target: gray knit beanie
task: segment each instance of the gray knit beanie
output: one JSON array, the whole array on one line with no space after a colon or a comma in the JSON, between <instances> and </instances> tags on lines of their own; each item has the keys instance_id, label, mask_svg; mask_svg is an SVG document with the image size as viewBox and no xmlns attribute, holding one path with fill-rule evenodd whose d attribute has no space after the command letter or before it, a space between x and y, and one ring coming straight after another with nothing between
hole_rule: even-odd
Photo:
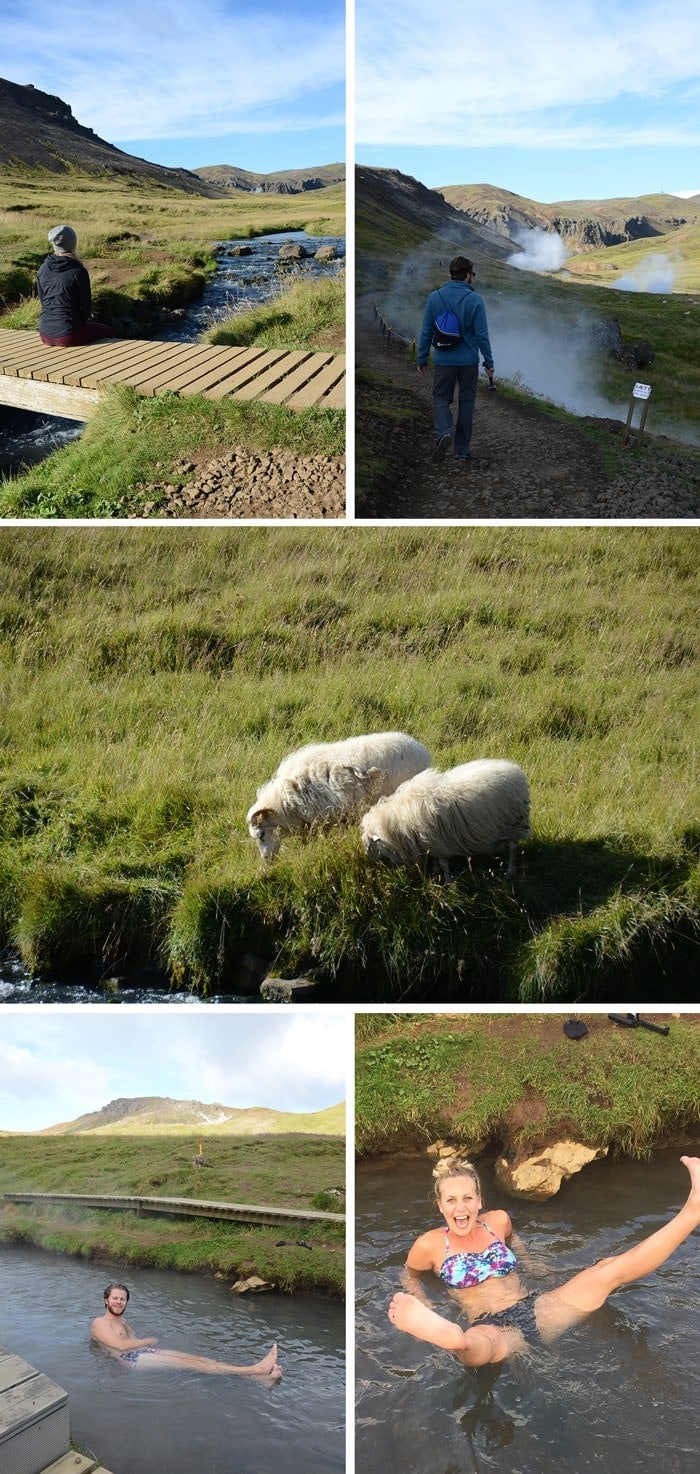
<instances>
[{"instance_id":1,"label":"gray knit beanie","mask_svg":"<svg viewBox=\"0 0 700 1474\"><path fill-rule=\"evenodd\" d=\"M64 224L53 228L48 234L48 239L55 251L74 252L77 242L77 236L75 231L68 225Z\"/></svg>"}]
</instances>

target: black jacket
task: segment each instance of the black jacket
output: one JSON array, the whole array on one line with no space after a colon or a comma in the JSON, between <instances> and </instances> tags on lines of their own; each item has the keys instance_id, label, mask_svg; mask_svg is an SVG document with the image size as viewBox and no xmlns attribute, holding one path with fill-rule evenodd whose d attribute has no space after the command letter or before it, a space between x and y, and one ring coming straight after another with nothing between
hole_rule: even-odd
<instances>
[{"instance_id":1,"label":"black jacket","mask_svg":"<svg viewBox=\"0 0 700 1474\"><path fill-rule=\"evenodd\" d=\"M49 337L61 337L69 334L88 320L91 309L91 293L89 275L83 263L72 257L52 254L46 257L39 270L37 277L37 290L41 305L39 331Z\"/></svg>"}]
</instances>

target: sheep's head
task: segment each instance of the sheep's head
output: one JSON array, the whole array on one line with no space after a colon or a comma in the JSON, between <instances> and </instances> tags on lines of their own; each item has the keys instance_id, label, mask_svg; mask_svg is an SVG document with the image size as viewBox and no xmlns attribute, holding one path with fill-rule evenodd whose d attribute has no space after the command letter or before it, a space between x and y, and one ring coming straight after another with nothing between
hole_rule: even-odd
<instances>
[{"instance_id":1,"label":"sheep's head","mask_svg":"<svg viewBox=\"0 0 700 1474\"><path fill-rule=\"evenodd\" d=\"M273 810L253 807L247 815L247 823L250 835L257 843L261 857L267 862L271 862L277 855L281 847L281 839L279 830Z\"/></svg>"},{"instance_id":2,"label":"sheep's head","mask_svg":"<svg viewBox=\"0 0 700 1474\"><path fill-rule=\"evenodd\" d=\"M393 846L384 838L363 827L361 831L362 842L368 859L373 862L397 865L401 864L401 857Z\"/></svg>"}]
</instances>

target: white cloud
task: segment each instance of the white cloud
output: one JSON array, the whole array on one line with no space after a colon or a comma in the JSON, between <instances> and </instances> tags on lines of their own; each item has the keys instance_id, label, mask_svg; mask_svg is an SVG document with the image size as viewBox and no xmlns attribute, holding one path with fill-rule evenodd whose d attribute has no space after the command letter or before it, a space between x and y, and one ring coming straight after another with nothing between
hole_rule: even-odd
<instances>
[{"instance_id":1,"label":"white cloud","mask_svg":"<svg viewBox=\"0 0 700 1474\"><path fill-rule=\"evenodd\" d=\"M344 72L344 32L342 7L335 2L327 14L285 6L278 0L261 0L258 6L239 0L116 0L63 0L58 7L50 0L6 0L0 27L0 50L12 60L13 79L28 82L67 101L78 121L94 129L106 141L226 135L245 127L246 131L292 130L324 124L338 116L326 93L342 83ZM319 118L312 98L319 97Z\"/></svg>"},{"instance_id":2,"label":"white cloud","mask_svg":"<svg viewBox=\"0 0 700 1474\"><path fill-rule=\"evenodd\" d=\"M357 0L357 138L361 144L417 144L465 148L498 145L585 147L594 142L617 147L631 142L693 143L700 134L695 114L674 116L681 91L700 74L700 14L691 0L576 0L564 7L555 0L536 0L525 6L514 0L468 12L455 0L444 0L436 13L419 0L407 0L399 9L375 8L372 0ZM648 126L636 119L642 102L654 115ZM600 116L598 110L616 104L614 118ZM666 123L656 117L670 108Z\"/></svg>"}]
</instances>

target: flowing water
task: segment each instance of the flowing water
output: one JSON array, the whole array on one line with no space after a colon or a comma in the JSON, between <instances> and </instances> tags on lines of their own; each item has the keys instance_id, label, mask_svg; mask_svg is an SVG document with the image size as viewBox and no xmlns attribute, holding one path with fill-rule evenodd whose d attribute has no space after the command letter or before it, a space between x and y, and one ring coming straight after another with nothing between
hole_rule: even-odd
<instances>
[{"instance_id":1,"label":"flowing water","mask_svg":"<svg viewBox=\"0 0 700 1474\"><path fill-rule=\"evenodd\" d=\"M700 1328L697 1315L696 1234L648 1279L619 1290L605 1306L555 1344L495 1366L466 1372L447 1354L392 1329L385 1310L399 1283L398 1272L415 1237L438 1222L433 1203L429 1159L424 1156L360 1164L357 1182L357 1383L356 1474L382 1474L388 1468L414 1474L643 1474L690 1474L697 1466L700 1396ZM553 1288L596 1259L624 1250L669 1219L687 1196L687 1173L677 1159L682 1151L697 1151L697 1144L655 1153L649 1162L608 1161L590 1166L546 1203L513 1202L494 1186L491 1169L483 1170L484 1202L506 1208L535 1260L538 1276L528 1281L534 1293ZM458 1309L436 1277L425 1276L436 1310L456 1319Z\"/></svg>"},{"instance_id":2,"label":"flowing water","mask_svg":"<svg viewBox=\"0 0 700 1474\"><path fill-rule=\"evenodd\" d=\"M0 1343L52 1378L68 1393L72 1440L95 1453L112 1474L274 1474L339 1474L344 1468L344 1312L341 1304L309 1296L233 1296L227 1287L212 1278L161 1271L94 1266L28 1248L0 1248ZM89 1322L103 1310L102 1288L109 1282L126 1278L131 1294L127 1315L136 1335L157 1335L162 1346L245 1363L258 1360L276 1340L284 1376L278 1384L264 1387L254 1379L156 1367L152 1358L148 1370L126 1366L89 1341Z\"/></svg>"},{"instance_id":3,"label":"flowing water","mask_svg":"<svg viewBox=\"0 0 700 1474\"><path fill-rule=\"evenodd\" d=\"M173 316L173 326L154 335L163 341L195 342L204 331L230 314L276 298L284 284L292 280L336 276L344 269L345 240L340 238L312 237L302 231L272 234L245 240L234 239L218 243L219 257L217 270L197 302ZM80 423L45 415L38 415L0 405L0 481L38 463L79 436L84 426ZM303 260L286 264L279 263L280 247L289 243L301 244L307 253ZM325 244L335 247L336 258L328 262L317 262L314 253ZM239 249L247 253L241 256L229 254Z\"/></svg>"},{"instance_id":4,"label":"flowing water","mask_svg":"<svg viewBox=\"0 0 700 1474\"><path fill-rule=\"evenodd\" d=\"M0 1003L22 1003L45 1004L55 1003L114 1004L128 1003L149 1004L190 1004L204 1001L199 995L168 989L167 980L151 981L143 976L129 981L122 978L110 979L103 983L79 972L60 981L36 977L27 971L18 959L6 958L0 960ZM252 1001L250 996L228 993L219 995L208 995L206 1001L213 1004L223 1003L232 1004Z\"/></svg>"}]
</instances>

